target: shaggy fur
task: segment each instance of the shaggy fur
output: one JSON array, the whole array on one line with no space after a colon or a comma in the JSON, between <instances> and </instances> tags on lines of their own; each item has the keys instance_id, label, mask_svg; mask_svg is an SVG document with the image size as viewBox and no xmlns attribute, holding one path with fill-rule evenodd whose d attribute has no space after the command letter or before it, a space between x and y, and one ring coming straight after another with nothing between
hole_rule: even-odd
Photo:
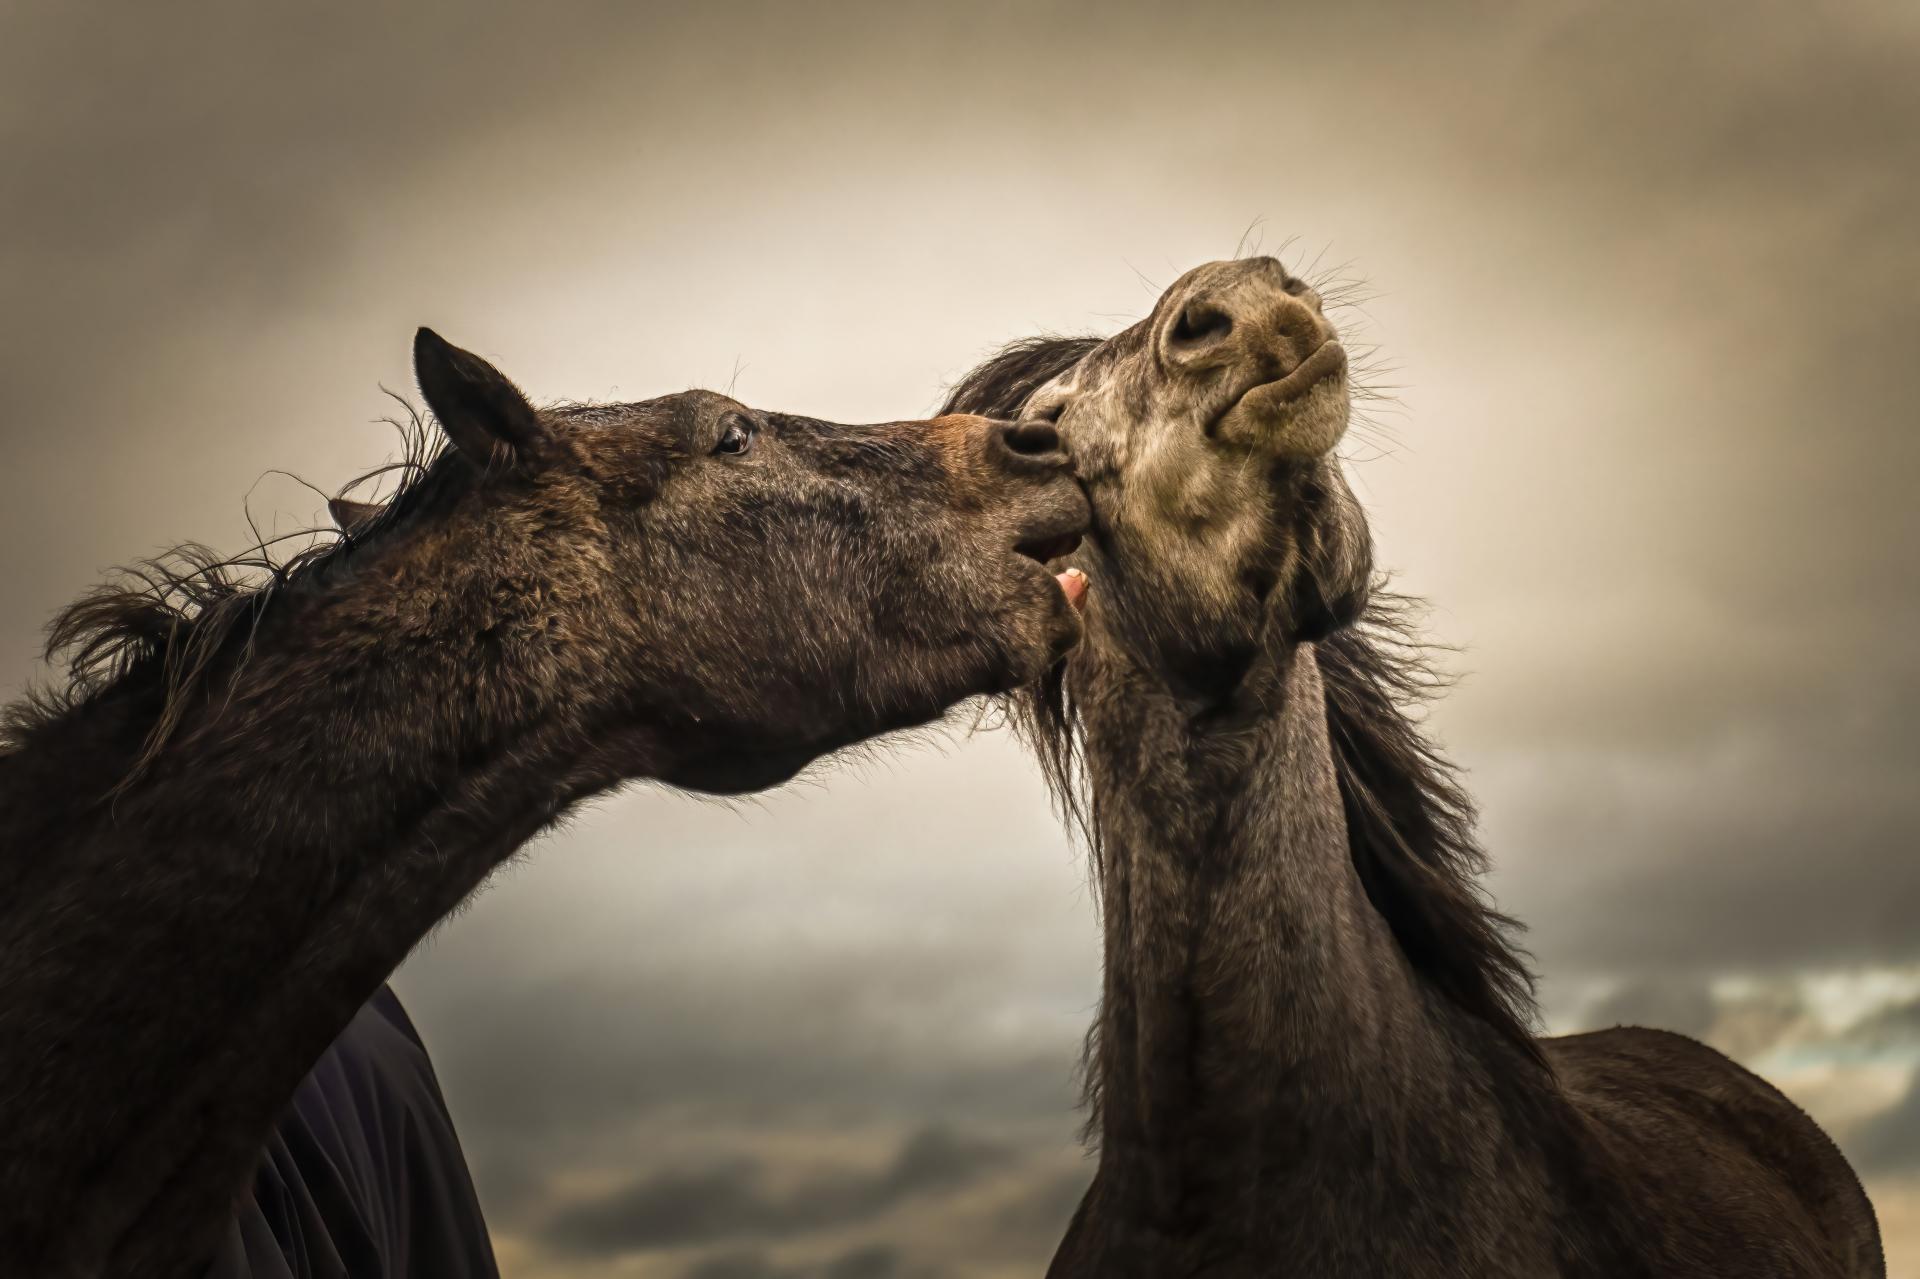
<instances>
[{"instance_id":1,"label":"shaggy fur","mask_svg":"<svg viewBox=\"0 0 1920 1279\"><path fill-rule=\"evenodd\" d=\"M1406 602L1373 588L1367 528L1330 452L1348 413L1344 364L1316 293L1268 258L1203 266L1175 283L1146 320L1111 339L1042 339L1013 345L956 386L948 409L1045 418L1064 434L1093 501L1093 534L1070 560L1091 578L1086 641L1053 676L1016 700L1049 780L1091 836L1103 909L1106 984L1088 1062L1100 1169L1049 1271L1056 1276L1381 1276L1538 1279L1543 1276L1880 1276L1884 1269L1872 1210L1843 1158L1814 1123L1769 1085L1701 1044L1662 1032L1627 1028L1561 1039L1533 1039L1529 975L1505 920L1482 897L1471 802L1413 714L1435 682L1407 625Z\"/></svg>"},{"instance_id":2,"label":"shaggy fur","mask_svg":"<svg viewBox=\"0 0 1920 1279\"><path fill-rule=\"evenodd\" d=\"M580 801L636 777L727 794L772 785L840 746L935 719L960 698L1010 688L1055 664L1080 627L1039 557L1084 528L1087 507L1051 431L963 417L855 428L757 411L704 391L633 404L535 409L492 366L421 331L415 361L424 396L453 445L430 457L422 431L405 486L387 506L337 506L347 533L287 564L233 565L193 548L81 599L51 630L70 663L69 684L12 710L0 759L0 832L8 883L0 915L0 1273L16 1278L196 1274L278 1111L304 1072L411 947L517 848Z\"/></svg>"}]
</instances>

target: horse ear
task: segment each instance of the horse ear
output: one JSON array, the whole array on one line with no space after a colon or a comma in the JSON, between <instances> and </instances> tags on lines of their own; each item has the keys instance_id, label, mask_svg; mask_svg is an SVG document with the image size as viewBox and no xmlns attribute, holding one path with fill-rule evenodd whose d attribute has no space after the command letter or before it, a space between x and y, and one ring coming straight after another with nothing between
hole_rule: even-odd
<instances>
[{"instance_id":1,"label":"horse ear","mask_svg":"<svg viewBox=\"0 0 1920 1279\"><path fill-rule=\"evenodd\" d=\"M344 498L337 497L328 500L328 511L336 527L343 532L354 533L372 523L386 508L382 504L360 502Z\"/></svg>"},{"instance_id":2,"label":"horse ear","mask_svg":"<svg viewBox=\"0 0 1920 1279\"><path fill-rule=\"evenodd\" d=\"M415 374L425 401L453 443L472 464L483 469L503 459L519 465L536 462L551 451L554 437L521 392L495 367L480 357L450 344L427 327L418 329L414 344Z\"/></svg>"}]
</instances>

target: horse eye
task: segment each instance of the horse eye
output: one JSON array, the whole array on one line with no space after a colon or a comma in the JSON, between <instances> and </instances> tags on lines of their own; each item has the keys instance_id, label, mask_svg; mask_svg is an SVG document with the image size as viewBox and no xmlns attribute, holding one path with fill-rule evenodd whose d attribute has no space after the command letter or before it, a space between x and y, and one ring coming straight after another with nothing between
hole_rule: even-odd
<instances>
[{"instance_id":1,"label":"horse eye","mask_svg":"<svg viewBox=\"0 0 1920 1279\"><path fill-rule=\"evenodd\" d=\"M752 445L755 433L751 425L742 419L734 418L728 422L714 448L715 454L738 455L746 453Z\"/></svg>"}]
</instances>

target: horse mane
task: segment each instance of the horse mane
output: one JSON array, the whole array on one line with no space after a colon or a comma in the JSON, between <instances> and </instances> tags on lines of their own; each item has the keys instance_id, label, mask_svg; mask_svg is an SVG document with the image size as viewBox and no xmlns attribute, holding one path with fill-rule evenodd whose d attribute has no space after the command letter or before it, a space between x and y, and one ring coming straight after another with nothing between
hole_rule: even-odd
<instances>
[{"instance_id":1,"label":"horse mane","mask_svg":"<svg viewBox=\"0 0 1920 1279\"><path fill-rule=\"evenodd\" d=\"M1011 419L1018 416L1027 399L1043 385L1073 367L1105 340L1096 336L1042 335L1009 343L966 374L951 387L940 412L977 414L992 418Z\"/></svg>"},{"instance_id":2,"label":"horse mane","mask_svg":"<svg viewBox=\"0 0 1920 1279\"><path fill-rule=\"evenodd\" d=\"M1417 625L1423 602L1390 590L1384 578L1376 582L1361 620L1318 641L1314 651L1326 694L1329 733L1355 867L1370 900L1389 925L1411 965L1452 1001L1537 1058L1532 1029L1537 1014L1529 958L1514 940L1522 925L1493 907L1480 882L1490 862L1476 835L1477 810L1456 766L1423 731L1423 711L1451 682Z\"/></svg>"},{"instance_id":3,"label":"horse mane","mask_svg":"<svg viewBox=\"0 0 1920 1279\"><path fill-rule=\"evenodd\" d=\"M64 667L66 679L53 687L34 688L0 714L0 760L18 751L37 733L109 693L138 692L157 698L158 715L115 793L133 781L158 756L178 726L193 693L203 688L221 656L237 649L243 662L253 634L272 603L291 589L321 577L357 544L405 519L460 477L462 469L442 464L451 449L443 435L408 402L396 395L405 417L387 419L403 437L403 456L353 479L342 494L396 472L401 478L379 517L352 531L312 528L263 539L235 556L222 556L202 544L184 543L157 557L126 566L61 610L48 626L43 660ZM275 557L273 546L300 537L309 544L285 559Z\"/></svg>"},{"instance_id":4,"label":"horse mane","mask_svg":"<svg viewBox=\"0 0 1920 1279\"><path fill-rule=\"evenodd\" d=\"M1360 621L1335 631L1313 646L1326 695L1327 721L1354 867L1368 896L1413 968L1440 993L1536 1060L1534 979L1515 937L1521 925L1493 907L1479 881L1489 862L1475 835L1476 810L1455 766L1423 730L1423 710L1448 684L1435 648L1418 633L1419 600L1388 590L1384 578L1376 583ZM1101 876L1101 852L1080 756L1080 724L1064 662L1035 684L1009 695L1012 723L1034 751L1062 813L1087 841L1097 883ZM1084 337L1039 337L1011 344L963 377L952 389L942 410L1014 418L1029 395L1082 359L1101 339Z\"/></svg>"}]
</instances>

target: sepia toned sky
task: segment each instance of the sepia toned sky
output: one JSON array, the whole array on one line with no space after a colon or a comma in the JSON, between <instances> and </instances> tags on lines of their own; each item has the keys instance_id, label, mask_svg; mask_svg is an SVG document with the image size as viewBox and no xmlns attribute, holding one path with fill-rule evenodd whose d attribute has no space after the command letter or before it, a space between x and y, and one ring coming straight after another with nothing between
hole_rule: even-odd
<instances>
[{"instance_id":1,"label":"sepia toned sky","mask_svg":"<svg viewBox=\"0 0 1920 1279\"><path fill-rule=\"evenodd\" d=\"M757 405L856 422L919 415L998 342L1042 330L1113 332L1184 269L1248 245L1363 282L1372 300L1335 318L1378 349L1393 396L1345 446L1385 564L1423 595L1464 679L1431 724L1472 775L1501 904L1527 921L1553 1030L1634 1020L1699 1034L1784 1086L1843 1141L1882 1211L1894 1275L1920 1276L1920 505L1920 418L1920 9L1900 3L1071 4L124 6L0 5L0 642L8 697L32 679L44 621L106 567L190 538L225 547L315 521L326 492L395 451L382 388L409 389L409 335L421 323L495 359L538 399L630 399L708 385ZM432 1046L510 1274L558 1279L964 1279L1039 1274L1085 1179L1071 1071L1097 989L1096 924L1082 866L1015 743L956 730L734 806L636 788L543 839L413 957L395 982Z\"/></svg>"}]
</instances>

